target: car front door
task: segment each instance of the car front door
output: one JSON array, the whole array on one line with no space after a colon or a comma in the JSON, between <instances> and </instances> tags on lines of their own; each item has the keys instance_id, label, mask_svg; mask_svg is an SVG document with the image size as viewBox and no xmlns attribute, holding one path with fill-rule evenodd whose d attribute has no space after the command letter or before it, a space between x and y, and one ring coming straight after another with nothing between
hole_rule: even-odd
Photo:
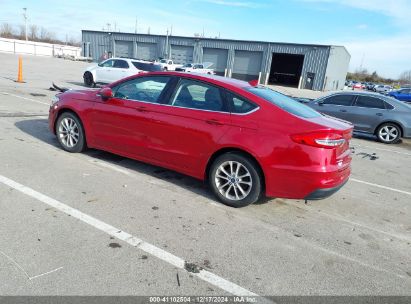
<instances>
[{"instance_id":1,"label":"car front door","mask_svg":"<svg viewBox=\"0 0 411 304\"><path fill-rule=\"evenodd\" d=\"M167 167L176 169L190 175L202 178L202 170L210 155L221 138L230 129L231 118L228 107L221 93L220 88L204 82L184 78L180 78L174 90L170 93L168 105L157 105L153 113L154 124L150 132L150 148L151 156L158 162Z\"/></svg>"},{"instance_id":2,"label":"car front door","mask_svg":"<svg viewBox=\"0 0 411 304\"><path fill-rule=\"evenodd\" d=\"M398 92L398 99L402 101L409 102L411 101L411 90L409 89L403 89Z\"/></svg>"},{"instance_id":3,"label":"car front door","mask_svg":"<svg viewBox=\"0 0 411 304\"><path fill-rule=\"evenodd\" d=\"M351 121L354 125L355 130L364 132L373 133L378 125L384 120L384 117L387 113L385 102L381 99L377 97L371 96L359 95L356 99L351 111Z\"/></svg>"},{"instance_id":4,"label":"car front door","mask_svg":"<svg viewBox=\"0 0 411 304\"><path fill-rule=\"evenodd\" d=\"M332 95L321 100L315 103L314 104L313 108L320 112L328 115L334 117L350 121L350 112L355 96L356 95L350 94L335 94L337 95Z\"/></svg>"},{"instance_id":5,"label":"car front door","mask_svg":"<svg viewBox=\"0 0 411 304\"><path fill-rule=\"evenodd\" d=\"M163 76L150 76L148 77L139 77L122 83L113 88L114 97L107 100L100 100L95 103L91 116L91 120L94 143L96 147L126 156L146 159L150 155L147 151L148 142L152 125L152 106L160 102L166 86L171 77Z\"/></svg>"},{"instance_id":6,"label":"car front door","mask_svg":"<svg viewBox=\"0 0 411 304\"><path fill-rule=\"evenodd\" d=\"M115 61L113 59L109 59L99 64L99 66L96 70L97 82L109 83L110 81L110 76L113 65Z\"/></svg>"},{"instance_id":7,"label":"car front door","mask_svg":"<svg viewBox=\"0 0 411 304\"><path fill-rule=\"evenodd\" d=\"M127 61L118 59L117 58L114 62L113 66L109 74L109 82L114 82L124 78L130 76L130 67Z\"/></svg>"}]
</instances>

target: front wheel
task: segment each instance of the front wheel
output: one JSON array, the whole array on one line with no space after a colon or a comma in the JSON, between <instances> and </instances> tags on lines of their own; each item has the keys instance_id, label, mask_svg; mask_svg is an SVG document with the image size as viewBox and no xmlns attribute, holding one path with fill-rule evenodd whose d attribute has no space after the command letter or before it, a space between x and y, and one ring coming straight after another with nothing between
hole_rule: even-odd
<instances>
[{"instance_id":1,"label":"front wheel","mask_svg":"<svg viewBox=\"0 0 411 304\"><path fill-rule=\"evenodd\" d=\"M57 138L59 142L63 149L69 152L74 153L82 152L86 148L86 144L83 127L80 120L75 114L69 112L65 112L59 116L56 125L56 132Z\"/></svg>"},{"instance_id":2,"label":"front wheel","mask_svg":"<svg viewBox=\"0 0 411 304\"><path fill-rule=\"evenodd\" d=\"M218 157L211 166L209 174L209 184L214 193L221 202L232 207L243 207L256 202L260 199L262 192L262 178L257 165L254 160L237 153L227 153Z\"/></svg>"},{"instance_id":3,"label":"front wheel","mask_svg":"<svg viewBox=\"0 0 411 304\"><path fill-rule=\"evenodd\" d=\"M380 141L387 144L392 144L397 143L400 139L401 135L401 131L399 127L395 124L391 123L385 123L378 128L377 132L377 136L379 140Z\"/></svg>"}]
</instances>

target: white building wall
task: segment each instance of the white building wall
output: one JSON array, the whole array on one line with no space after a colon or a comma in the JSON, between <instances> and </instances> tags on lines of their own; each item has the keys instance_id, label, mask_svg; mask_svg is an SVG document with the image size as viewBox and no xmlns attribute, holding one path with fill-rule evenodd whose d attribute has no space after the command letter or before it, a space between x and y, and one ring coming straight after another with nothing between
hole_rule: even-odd
<instances>
[{"instance_id":1,"label":"white building wall","mask_svg":"<svg viewBox=\"0 0 411 304\"><path fill-rule=\"evenodd\" d=\"M324 91L328 91L343 90L345 82L349 64L351 56L348 52L345 47L341 46L331 46L330 53L328 60L327 68L325 76L324 87Z\"/></svg>"},{"instance_id":2,"label":"white building wall","mask_svg":"<svg viewBox=\"0 0 411 304\"><path fill-rule=\"evenodd\" d=\"M25 54L43 56L49 56L53 57L60 56L71 56L76 58L81 56L81 48L79 47L65 45L53 44L21 40L14 39L0 38L0 52L3 52L19 54Z\"/></svg>"}]
</instances>

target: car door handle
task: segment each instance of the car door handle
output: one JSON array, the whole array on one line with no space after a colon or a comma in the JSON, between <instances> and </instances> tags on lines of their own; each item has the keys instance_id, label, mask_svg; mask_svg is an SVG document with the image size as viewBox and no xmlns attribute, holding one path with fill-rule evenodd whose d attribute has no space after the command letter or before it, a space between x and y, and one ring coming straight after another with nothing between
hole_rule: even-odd
<instances>
[{"instance_id":1,"label":"car door handle","mask_svg":"<svg viewBox=\"0 0 411 304\"><path fill-rule=\"evenodd\" d=\"M347 110L343 109L338 110L341 112L347 112Z\"/></svg>"},{"instance_id":2,"label":"car door handle","mask_svg":"<svg viewBox=\"0 0 411 304\"><path fill-rule=\"evenodd\" d=\"M224 124L219 121L214 119L209 119L211 120L206 120L206 122L207 124L220 126Z\"/></svg>"},{"instance_id":3,"label":"car door handle","mask_svg":"<svg viewBox=\"0 0 411 304\"><path fill-rule=\"evenodd\" d=\"M137 107L136 110L140 112L147 112L147 108L144 106L139 106L141 107Z\"/></svg>"},{"instance_id":4,"label":"car door handle","mask_svg":"<svg viewBox=\"0 0 411 304\"><path fill-rule=\"evenodd\" d=\"M383 113L376 113L377 116L383 116Z\"/></svg>"}]
</instances>

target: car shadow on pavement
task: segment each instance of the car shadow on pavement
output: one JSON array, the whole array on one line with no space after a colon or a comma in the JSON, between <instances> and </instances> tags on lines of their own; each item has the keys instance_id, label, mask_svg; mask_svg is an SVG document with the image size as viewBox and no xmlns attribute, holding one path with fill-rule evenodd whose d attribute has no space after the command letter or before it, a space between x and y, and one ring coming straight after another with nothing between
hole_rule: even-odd
<instances>
[{"instance_id":1,"label":"car shadow on pavement","mask_svg":"<svg viewBox=\"0 0 411 304\"><path fill-rule=\"evenodd\" d=\"M211 200L216 201L216 200L206 184L206 183L185 175L166 169L152 165L147 164L139 161L127 158L103 151L94 149L89 149L82 153L87 155L91 158L107 162L112 164L141 174L145 174L152 177L163 180L170 183ZM55 136L49 131L47 119L25 119L15 123L16 127L25 133L47 144L56 148L61 149L61 153L69 153L62 150Z\"/></svg>"},{"instance_id":2,"label":"car shadow on pavement","mask_svg":"<svg viewBox=\"0 0 411 304\"><path fill-rule=\"evenodd\" d=\"M353 138L361 139L375 142L380 143L377 137L377 136L369 134L357 133L354 132L353 134ZM403 140L401 139L396 143L392 145L398 145L403 143ZM382 145L384 144L382 143L381 143Z\"/></svg>"}]
</instances>

